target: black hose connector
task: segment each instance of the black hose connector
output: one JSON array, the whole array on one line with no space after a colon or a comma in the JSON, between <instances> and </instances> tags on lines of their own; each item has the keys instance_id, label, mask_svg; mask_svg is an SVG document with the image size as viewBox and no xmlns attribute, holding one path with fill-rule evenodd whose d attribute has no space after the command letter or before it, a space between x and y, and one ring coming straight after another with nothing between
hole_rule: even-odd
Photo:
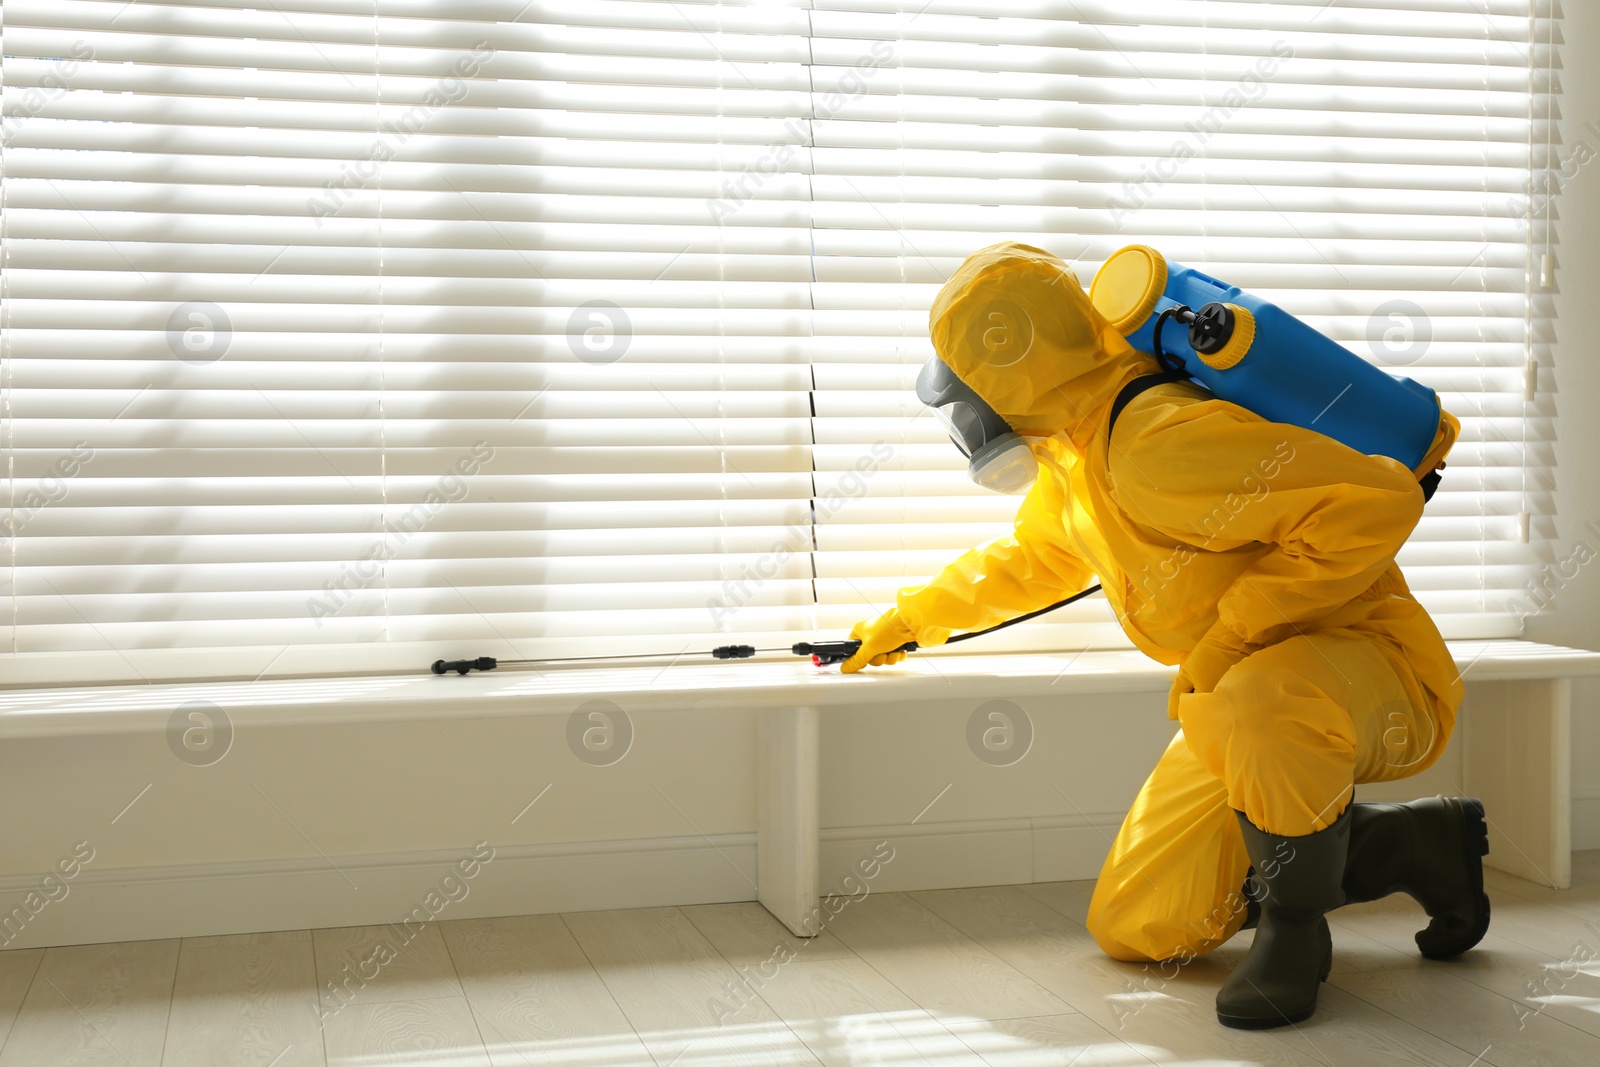
<instances>
[{"instance_id":1,"label":"black hose connector","mask_svg":"<svg viewBox=\"0 0 1600 1067\"><path fill-rule=\"evenodd\" d=\"M475 660L447 661L443 660L435 661L432 666L432 673L436 675L443 675L453 670L460 675L465 675L473 670L486 671L495 669L497 665L497 660L490 657L481 657Z\"/></svg>"},{"instance_id":2,"label":"black hose connector","mask_svg":"<svg viewBox=\"0 0 1600 1067\"><path fill-rule=\"evenodd\" d=\"M856 640L843 640L839 641L804 642L794 644L791 649L792 653L798 656L809 656L815 665L821 666L841 662L855 653L859 649L861 641Z\"/></svg>"},{"instance_id":3,"label":"black hose connector","mask_svg":"<svg viewBox=\"0 0 1600 1067\"><path fill-rule=\"evenodd\" d=\"M757 651L754 646L746 645L729 645L718 647L712 650L713 657L720 660L743 659L753 657Z\"/></svg>"},{"instance_id":4,"label":"black hose connector","mask_svg":"<svg viewBox=\"0 0 1600 1067\"><path fill-rule=\"evenodd\" d=\"M847 640L804 643L796 643L791 649L794 654L802 656L810 656L814 665L825 666L842 662L855 654L862 644L859 640L849 639ZM916 651L918 647L915 641L906 643L893 651L898 652L909 652Z\"/></svg>"}]
</instances>

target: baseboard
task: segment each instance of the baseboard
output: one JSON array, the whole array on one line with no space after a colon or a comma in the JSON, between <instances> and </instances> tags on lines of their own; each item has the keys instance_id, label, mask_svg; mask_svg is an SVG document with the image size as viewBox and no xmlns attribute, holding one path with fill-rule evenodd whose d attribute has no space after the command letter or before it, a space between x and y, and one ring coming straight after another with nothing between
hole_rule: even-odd
<instances>
[{"instance_id":1,"label":"baseboard","mask_svg":"<svg viewBox=\"0 0 1600 1067\"><path fill-rule=\"evenodd\" d=\"M524 914L718 903L756 899L756 845L754 833L498 848L468 879L455 866L470 850L137 868L96 868L92 861L51 888L57 899L45 901L38 875L0 877L0 898L12 911L0 915L3 949L398 923L420 906L438 920ZM842 879L886 840L895 854L871 882L877 892L1093 878L1122 817L1118 815L842 828L822 833L820 890L840 889ZM454 874L445 893L440 880Z\"/></svg>"},{"instance_id":2,"label":"baseboard","mask_svg":"<svg viewBox=\"0 0 1600 1067\"><path fill-rule=\"evenodd\" d=\"M1053 817L892 826L840 828L822 831L820 845L819 868L823 891L838 888L838 880L853 869L858 860L871 855L877 842L888 841L896 855L872 883L875 890L892 892L1095 878L1125 814L1120 812Z\"/></svg>"},{"instance_id":3,"label":"baseboard","mask_svg":"<svg viewBox=\"0 0 1600 1067\"><path fill-rule=\"evenodd\" d=\"M419 905L436 920L754 900L756 846L754 833L498 848L471 878L462 878L457 863L472 853L471 847L450 851L211 864L137 869L96 869L91 861L66 884L67 894L44 905L23 924L12 918L0 936L8 949L238 933L399 923ZM40 876L0 878L0 900L12 908L40 886ZM455 878L441 891L440 880L452 874Z\"/></svg>"}]
</instances>

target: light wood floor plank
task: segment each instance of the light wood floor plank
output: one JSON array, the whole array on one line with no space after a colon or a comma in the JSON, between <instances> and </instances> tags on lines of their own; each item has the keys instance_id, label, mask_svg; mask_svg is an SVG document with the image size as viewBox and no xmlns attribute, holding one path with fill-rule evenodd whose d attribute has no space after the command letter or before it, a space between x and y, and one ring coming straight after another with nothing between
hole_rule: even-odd
<instances>
[{"instance_id":1,"label":"light wood floor plank","mask_svg":"<svg viewBox=\"0 0 1600 1067\"><path fill-rule=\"evenodd\" d=\"M916 894L940 915L991 949L1090 1018L1104 1030L1159 1063L1185 1063L1198 1055L1224 1062L1303 1064L1327 1064L1322 1052L1311 1043L1291 1041L1286 1031L1252 1033L1226 1030L1216 1023L1214 1004L1217 989L1248 950L1250 934L1243 935L1212 954L1181 966L1124 964L1106 958L1069 919L1064 926L1022 886ZM1318 1012L1317 1025L1328 1032L1317 1042L1339 1048L1334 1064L1410 1062L1444 1065L1457 1064L1453 1047L1352 999L1335 997ZM1376 951L1389 951L1373 941ZM1400 1053L1410 1059L1390 1059Z\"/></svg>"},{"instance_id":2,"label":"light wood floor plank","mask_svg":"<svg viewBox=\"0 0 1600 1067\"><path fill-rule=\"evenodd\" d=\"M1586 922L1600 922L1600 883L1576 879L1571 889L1559 890L1544 886L1499 871L1485 869L1485 887L1492 900L1502 897L1538 904L1575 917Z\"/></svg>"},{"instance_id":3,"label":"light wood floor plank","mask_svg":"<svg viewBox=\"0 0 1600 1067\"><path fill-rule=\"evenodd\" d=\"M328 1067L489 1067L491 1062L465 997L386 1002L352 1003L326 1022L325 1035Z\"/></svg>"},{"instance_id":4,"label":"light wood floor plank","mask_svg":"<svg viewBox=\"0 0 1600 1067\"><path fill-rule=\"evenodd\" d=\"M1397 956L1408 958L1420 981L1430 981L1433 974L1446 974L1461 978L1512 1001L1514 1015L1543 1014L1600 1037L1600 936L1567 920L1564 937L1560 919L1531 921L1544 906L1494 891L1491 929L1479 945L1455 961L1424 961L1416 951L1412 934L1426 919L1413 903L1395 898L1340 909L1331 915L1337 946L1348 928L1359 929L1365 937L1391 945Z\"/></svg>"},{"instance_id":5,"label":"light wood floor plank","mask_svg":"<svg viewBox=\"0 0 1600 1067\"><path fill-rule=\"evenodd\" d=\"M794 961L773 969L770 976L758 973L752 980L760 996L780 1019L790 1023L817 1020L833 1016L914 1011L919 1005L861 959L810 962Z\"/></svg>"},{"instance_id":6,"label":"light wood floor plank","mask_svg":"<svg viewBox=\"0 0 1600 1067\"><path fill-rule=\"evenodd\" d=\"M1479 947L1447 965L1451 973L1510 1000L1520 1028L1525 1015L1543 1014L1600 1038L1600 955L1589 954L1600 950L1595 939L1589 939L1585 952L1557 958L1496 937L1491 933Z\"/></svg>"},{"instance_id":7,"label":"light wood floor plank","mask_svg":"<svg viewBox=\"0 0 1600 1067\"><path fill-rule=\"evenodd\" d=\"M1019 1018L1070 1013L1073 1009L1003 960L906 894L873 894L838 913L832 927L843 943L926 1009L988 1019Z\"/></svg>"},{"instance_id":8,"label":"light wood floor plank","mask_svg":"<svg viewBox=\"0 0 1600 1067\"><path fill-rule=\"evenodd\" d=\"M1089 1067L1160 1062L1161 1049L1141 1050L1124 1042L1085 1016L1069 1015L994 1021L945 1017L943 1024L992 1067Z\"/></svg>"},{"instance_id":9,"label":"light wood floor plank","mask_svg":"<svg viewBox=\"0 0 1600 1067\"><path fill-rule=\"evenodd\" d=\"M1019 887L988 887L980 889L948 890L913 894L936 914L1060 998L1071 1010L1087 1015L1101 1031L1136 1048L1155 1062L1178 1062L1191 1051L1226 1059L1241 1054L1278 1058L1281 1062L1311 1067L1316 1058L1289 1052L1267 1034L1223 1033L1215 1021L1214 996L1228 969L1209 959L1196 960L1182 967L1120 963L1104 956L1084 929Z\"/></svg>"},{"instance_id":10,"label":"light wood floor plank","mask_svg":"<svg viewBox=\"0 0 1600 1067\"><path fill-rule=\"evenodd\" d=\"M436 922L423 927L403 928L391 925L312 930L319 994L327 1012L341 1011L350 1005L464 996Z\"/></svg>"},{"instance_id":11,"label":"light wood floor plank","mask_svg":"<svg viewBox=\"0 0 1600 1067\"><path fill-rule=\"evenodd\" d=\"M827 1067L860 1063L936 1063L943 1067L982 1067L982 1060L933 1017L861 959L853 958L840 960L794 961L755 974L759 995Z\"/></svg>"},{"instance_id":12,"label":"light wood floor plank","mask_svg":"<svg viewBox=\"0 0 1600 1067\"><path fill-rule=\"evenodd\" d=\"M921 905L1013 966L1053 965L1067 955L1076 955L1098 950L1085 927L1043 903L1020 887L1001 886L917 892L909 895Z\"/></svg>"},{"instance_id":13,"label":"light wood floor plank","mask_svg":"<svg viewBox=\"0 0 1600 1067\"><path fill-rule=\"evenodd\" d=\"M2 1049L16 1017L37 971L45 950L41 949L0 951L0 1049Z\"/></svg>"},{"instance_id":14,"label":"light wood floor plank","mask_svg":"<svg viewBox=\"0 0 1600 1067\"><path fill-rule=\"evenodd\" d=\"M192 1067L199 1064L247 1067L325 1067L322 1030L318 1021L315 966L310 940L304 940L191 947L186 941L180 953L162 1067Z\"/></svg>"},{"instance_id":15,"label":"light wood floor plank","mask_svg":"<svg viewBox=\"0 0 1600 1067\"><path fill-rule=\"evenodd\" d=\"M943 1019L919 1008L901 1011L848 1013L814 1019L792 1025L826 1067L855 1067L859 1065L936 1065L940 1067L985 1067L986 1061L962 1040ZM989 1023L972 1020L985 1027Z\"/></svg>"},{"instance_id":16,"label":"light wood floor plank","mask_svg":"<svg viewBox=\"0 0 1600 1067\"><path fill-rule=\"evenodd\" d=\"M687 1067L715 1064L747 1064L757 1067L773 1064L817 1064L817 1060L759 996L751 982L725 960L678 908L609 912L566 913L562 917L581 948L658 1063Z\"/></svg>"},{"instance_id":17,"label":"light wood floor plank","mask_svg":"<svg viewBox=\"0 0 1600 1067\"><path fill-rule=\"evenodd\" d=\"M1402 1020L1387 1011L1347 992L1332 980L1321 987L1316 1016L1305 1023L1272 1031L1274 1038L1286 1046L1314 1057L1318 1063L1349 1067L1470 1067L1477 1050L1469 1051ZM1406 972L1399 970L1374 970L1350 975L1351 980L1362 980L1368 975L1395 976L1402 980Z\"/></svg>"},{"instance_id":18,"label":"light wood floor plank","mask_svg":"<svg viewBox=\"0 0 1600 1067\"><path fill-rule=\"evenodd\" d=\"M1600 1038L1576 1029L1548 1015L1519 1016L1516 1003L1451 973L1433 973L1426 982L1416 981L1414 976L1395 969L1346 975L1336 980L1336 986L1435 1036L1448 1041L1472 1055L1484 1049L1483 1061L1501 1067L1591 1067L1600 1061Z\"/></svg>"},{"instance_id":19,"label":"light wood floor plank","mask_svg":"<svg viewBox=\"0 0 1600 1067\"><path fill-rule=\"evenodd\" d=\"M658 1066L669 1067L819 1067L820 1062L804 1043L784 1023L727 1021L724 1025L712 1027L673 1027L662 1030L642 1030L638 1034Z\"/></svg>"},{"instance_id":20,"label":"light wood floor plank","mask_svg":"<svg viewBox=\"0 0 1600 1067\"><path fill-rule=\"evenodd\" d=\"M769 916L764 921L748 914L730 914L731 909L754 907L767 914L759 905L723 905L683 910L736 967L742 967L760 996L826 1067L864 1063L936 1063L943 1067L982 1067L983 1061L937 1020L829 934L811 940L796 938ZM823 957L811 956L812 942L822 941ZM753 935L774 937L764 949Z\"/></svg>"},{"instance_id":21,"label":"light wood floor plank","mask_svg":"<svg viewBox=\"0 0 1600 1067\"><path fill-rule=\"evenodd\" d=\"M161 1060L180 941L164 940L47 949L0 1056L0 1067L84 1067L106 1065L121 1067L157 1067Z\"/></svg>"},{"instance_id":22,"label":"light wood floor plank","mask_svg":"<svg viewBox=\"0 0 1600 1067\"><path fill-rule=\"evenodd\" d=\"M1088 907L1093 894L1094 882L1090 881L1036 883L1014 887L1020 891L1036 899L1067 917L1079 926L1086 926Z\"/></svg>"},{"instance_id":23,"label":"light wood floor plank","mask_svg":"<svg viewBox=\"0 0 1600 1067\"><path fill-rule=\"evenodd\" d=\"M811 938L796 937L758 902L692 906L680 909L722 956L735 966L755 966L775 956L787 955L809 961L853 958L854 954L825 927L818 936Z\"/></svg>"},{"instance_id":24,"label":"light wood floor plank","mask_svg":"<svg viewBox=\"0 0 1600 1067\"><path fill-rule=\"evenodd\" d=\"M649 1062L651 1057L559 915L445 921L439 927L495 1067L516 1067L551 1064Z\"/></svg>"},{"instance_id":25,"label":"light wood floor plank","mask_svg":"<svg viewBox=\"0 0 1600 1067\"><path fill-rule=\"evenodd\" d=\"M271 944L287 942L312 942L312 932L308 929L296 930L274 931L189 937L183 939L184 947L215 947L233 945Z\"/></svg>"}]
</instances>

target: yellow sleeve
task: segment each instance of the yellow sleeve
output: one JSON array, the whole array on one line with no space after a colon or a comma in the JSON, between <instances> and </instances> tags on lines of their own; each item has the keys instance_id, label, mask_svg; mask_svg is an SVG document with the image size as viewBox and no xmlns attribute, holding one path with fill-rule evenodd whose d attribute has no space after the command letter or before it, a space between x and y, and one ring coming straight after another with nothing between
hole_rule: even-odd
<instances>
[{"instance_id":1,"label":"yellow sleeve","mask_svg":"<svg viewBox=\"0 0 1600 1067\"><path fill-rule=\"evenodd\" d=\"M1420 519L1425 496L1414 474L1393 458L1365 455L1324 435L1289 424L1271 423L1236 405L1213 399L1153 408L1152 418L1130 423L1123 453L1113 471L1116 499L1132 519L1202 550L1245 553L1252 557L1217 602L1218 619L1246 642L1270 644L1362 594L1387 568Z\"/></svg>"},{"instance_id":2,"label":"yellow sleeve","mask_svg":"<svg viewBox=\"0 0 1600 1067\"><path fill-rule=\"evenodd\" d=\"M1062 516L1066 512L1068 487L1052 465L1041 464L1039 477L1023 499L1010 535L996 538L961 555L925 585L899 591L896 609L921 646L943 644L952 633L982 629L1050 605L1095 583L1093 572L1067 548Z\"/></svg>"}]
</instances>

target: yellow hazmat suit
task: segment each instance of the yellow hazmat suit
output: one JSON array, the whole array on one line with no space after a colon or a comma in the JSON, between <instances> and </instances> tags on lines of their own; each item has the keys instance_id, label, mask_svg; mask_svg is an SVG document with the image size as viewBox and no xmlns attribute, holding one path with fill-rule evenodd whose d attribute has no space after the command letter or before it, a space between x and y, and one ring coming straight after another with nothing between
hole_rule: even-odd
<instances>
[{"instance_id":1,"label":"yellow hazmat suit","mask_svg":"<svg viewBox=\"0 0 1600 1067\"><path fill-rule=\"evenodd\" d=\"M969 256L940 292L929 314L934 350L962 380L1030 441L1040 473L1020 505L1012 533L963 554L926 585L900 591L894 608L852 632L864 644L843 670L896 661L893 649L911 639L926 647L1046 606L1099 580L1125 632L1136 646L1160 662L1181 666L1168 705L1181 728L1146 782L1105 861L1089 912L1090 929L1104 950L1118 959L1141 961L1200 955L1233 936L1245 917L1241 886L1249 865L1234 808L1267 833L1294 837L1324 829L1345 809L1355 783L1406 777L1430 766L1445 746L1463 695L1459 674L1432 620L1412 597L1393 558L1421 516L1424 497L1418 481L1449 450L1459 426L1446 412L1424 468L1413 472L1390 458L1365 455L1314 431L1271 422L1188 383L1159 384L1128 403L1108 440L1109 408L1126 382L1161 369L1150 355L1134 350L1094 307L1070 268L1055 254L1009 242Z\"/></svg>"}]
</instances>

